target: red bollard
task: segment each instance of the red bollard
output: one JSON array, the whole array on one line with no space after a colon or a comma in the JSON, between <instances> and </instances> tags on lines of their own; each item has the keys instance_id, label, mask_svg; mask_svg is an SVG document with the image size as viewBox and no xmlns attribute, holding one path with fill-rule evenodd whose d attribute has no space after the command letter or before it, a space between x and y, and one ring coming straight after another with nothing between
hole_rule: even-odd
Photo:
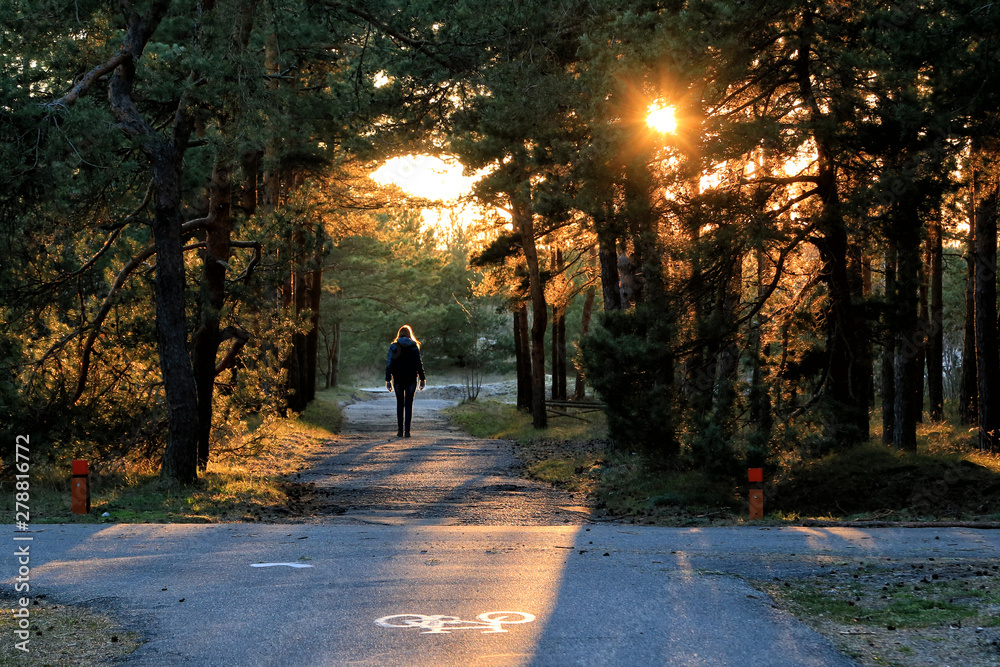
<instances>
[{"instance_id":1,"label":"red bollard","mask_svg":"<svg viewBox=\"0 0 1000 667\"><path fill-rule=\"evenodd\" d=\"M763 519L763 490L761 487L751 486L749 493L749 519ZM748 479L751 484L762 484L763 480L763 468L748 468Z\"/></svg>"},{"instance_id":2,"label":"red bollard","mask_svg":"<svg viewBox=\"0 0 1000 667\"><path fill-rule=\"evenodd\" d=\"M85 460L73 460L72 465L71 498L72 513L77 514L85 514L89 513L91 500L89 479L88 462Z\"/></svg>"}]
</instances>

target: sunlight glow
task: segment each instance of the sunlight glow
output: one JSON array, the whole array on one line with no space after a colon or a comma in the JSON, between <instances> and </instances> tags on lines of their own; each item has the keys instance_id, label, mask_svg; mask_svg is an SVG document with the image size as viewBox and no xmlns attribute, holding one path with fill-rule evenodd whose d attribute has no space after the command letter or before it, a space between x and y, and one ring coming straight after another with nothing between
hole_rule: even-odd
<instances>
[{"instance_id":1,"label":"sunlight glow","mask_svg":"<svg viewBox=\"0 0 1000 667\"><path fill-rule=\"evenodd\" d=\"M470 176L465 175L462 165L455 158L423 155L408 155L390 159L369 176L380 185L394 184L408 194L428 200L432 203L432 207L421 209L424 227L442 229L455 226L466 227L485 215L485 209L469 198L474 184L492 169L487 167Z\"/></svg>"},{"instance_id":2,"label":"sunlight glow","mask_svg":"<svg viewBox=\"0 0 1000 667\"><path fill-rule=\"evenodd\" d=\"M674 108L656 103L650 105L648 111L645 124L655 131L663 134L674 133L677 127L677 122L675 116Z\"/></svg>"},{"instance_id":3,"label":"sunlight glow","mask_svg":"<svg viewBox=\"0 0 1000 667\"><path fill-rule=\"evenodd\" d=\"M474 176L470 177L464 176L462 167L456 160L448 160L426 155L412 155L390 159L371 175L372 179L381 184L393 183L409 194L428 199L449 202L467 194L478 177Z\"/></svg>"}]
</instances>

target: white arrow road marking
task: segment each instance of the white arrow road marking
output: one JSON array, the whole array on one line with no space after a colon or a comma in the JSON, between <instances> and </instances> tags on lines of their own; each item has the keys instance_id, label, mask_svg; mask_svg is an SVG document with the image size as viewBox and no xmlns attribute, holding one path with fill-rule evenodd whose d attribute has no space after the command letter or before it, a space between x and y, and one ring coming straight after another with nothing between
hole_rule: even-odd
<instances>
[{"instance_id":1,"label":"white arrow road marking","mask_svg":"<svg viewBox=\"0 0 1000 667\"><path fill-rule=\"evenodd\" d=\"M283 563L261 563L251 564L251 567L263 567L282 566L286 566L294 568L310 568L314 566L310 564L294 563L281 562Z\"/></svg>"}]
</instances>

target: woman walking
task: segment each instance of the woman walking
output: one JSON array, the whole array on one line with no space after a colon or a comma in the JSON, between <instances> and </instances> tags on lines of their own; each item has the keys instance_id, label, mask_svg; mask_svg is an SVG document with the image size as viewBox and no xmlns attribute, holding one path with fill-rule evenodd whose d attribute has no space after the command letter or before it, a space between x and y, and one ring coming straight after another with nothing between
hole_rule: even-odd
<instances>
[{"instance_id":1,"label":"woman walking","mask_svg":"<svg viewBox=\"0 0 1000 667\"><path fill-rule=\"evenodd\" d=\"M403 325L398 331L396 339L389 346L385 373L386 387L388 391L395 391L397 406L397 437L411 437L410 432L413 399L419 377L419 389L423 390L426 384L424 371L420 354L420 343L415 337L409 325Z\"/></svg>"}]
</instances>

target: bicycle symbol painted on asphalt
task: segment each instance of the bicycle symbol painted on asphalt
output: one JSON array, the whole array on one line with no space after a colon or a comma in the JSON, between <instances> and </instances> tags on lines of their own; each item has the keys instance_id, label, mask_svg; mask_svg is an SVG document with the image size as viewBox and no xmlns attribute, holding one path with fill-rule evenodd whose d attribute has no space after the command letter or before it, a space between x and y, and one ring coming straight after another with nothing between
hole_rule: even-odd
<instances>
[{"instance_id":1,"label":"bicycle symbol painted on asphalt","mask_svg":"<svg viewBox=\"0 0 1000 667\"><path fill-rule=\"evenodd\" d=\"M445 634L455 630L482 629L484 634L509 632L502 625L529 623L535 621L535 616L524 612L496 611L479 614L476 621L464 620L454 616L441 615L399 614L386 616L375 620L375 624L385 627L398 628L423 628L422 634Z\"/></svg>"}]
</instances>

